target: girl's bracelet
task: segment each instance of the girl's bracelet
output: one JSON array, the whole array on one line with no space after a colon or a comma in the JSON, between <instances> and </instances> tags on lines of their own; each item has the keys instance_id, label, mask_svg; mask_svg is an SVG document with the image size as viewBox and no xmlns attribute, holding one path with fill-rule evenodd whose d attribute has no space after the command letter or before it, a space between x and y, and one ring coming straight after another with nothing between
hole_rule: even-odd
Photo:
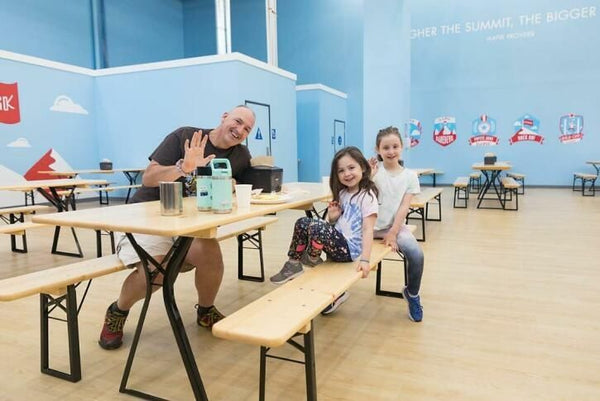
<instances>
[{"instance_id":1,"label":"girl's bracelet","mask_svg":"<svg viewBox=\"0 0 600 401\"><path fill-rule=\"evenodd\" d=\"M370 261L366 259L360 259L360 262L370 263Z\"/></svg>"}]
</instances>

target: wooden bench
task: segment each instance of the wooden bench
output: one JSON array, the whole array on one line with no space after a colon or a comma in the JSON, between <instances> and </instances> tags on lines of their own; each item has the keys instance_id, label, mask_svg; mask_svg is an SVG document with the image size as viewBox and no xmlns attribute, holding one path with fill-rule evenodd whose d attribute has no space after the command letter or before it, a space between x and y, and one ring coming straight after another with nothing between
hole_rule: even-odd
<instances>
[{"instance_id":1,"label":"wooden bench","mask_svg":"<svg viewBox=\"0 0 600 401\"><path fill-rule=\"evenodd\" d=\"M41 312L41 347L42 355L41 368L42 372L56 377L75 382L81 380L81 368L77 317L92 279L125 269L123 264L115 254L92 259L0 280L0 301L10 301L23 298L31 295L40 294ZM245 280L264 281L264 270L262 250L262 239L260 233L268 225L276 222L279 218L272 216L262 216L222 226L217 229L217 237L219 241L234 237L238 237L238 277ZM70 368L68 373L49 368L49 341L48 337L49 319L60 320L67 322ZM243 245L244 241L251 241L260 252L261 276L257 277L243 275ZM46 226L43 224L24 222L0 227L2 229L18 227L22 230L36 226ZM80 282L89 281L80 304L77 304L76 289ZM56 309L61 310L66 314L66 318L58 319L49 315ZM257 234L248 234L252 230L257 230Z\"/></svg>"},{"instance_id":2,"label":"wooden bench","mask_svg":"<svg viewBox=\"0 0 600 401\"><path fill-rule=\"evenodd\" d=\"M407 215L407 222L411 219L417 219L421 221L421 238L417 238L418 241L425 241L425 221L441 221L442 217L441 204L441 194L444 190L440 188L425 188L427 189L422 189L420 193L413 196L408 214ZM429 218L429 204L433 201L437 202L438 208L438 218ZM417 217L410 217L413 215L417 215Z\"/></svg>"},{"instance_id":3,"label":"wooden bench","mask_svg":"<svg viewBox=\"0 0 600 401\"><path fill-rule=\"evenodd\" d=\"M453 208L468 208L469 190L469 177L458 177L453 184L454 189L454 193ZM463 201L463 205L459 205L459 201Z\"/></svg>"},{"instance_id":4,"label":"wooden bench","mask_svg":"<svg viewBox=\"0 0 600 401\"><path fill-rule=\"evenodd\" d=\"M99 198L99 204L104 205L109 205L109 200L108 193L117 190L122 190L127 189L128 191L125 203L129 203L128 202L130 195L132 189L136 189L141 187L141 184L137 184L133 185L104 186L94 187L76 188L71 195L71 191L58 191L59 194L64 196L72 196L76 194L83 194L93 192L98 192ZM73 196L70 203L74 206L75 200Z\"/></svg>"},{"instance_id":5,"label":"wooden bench","mask_svg":"<svg viewBox=\"0 0 600 401\"><path fill-rule=\"evenodd\" d=\"M0 208L0 219L9 224L15 223L19 221L24 223L24 216L26 215L35 213L39 211L48 210L53 209L49 206L41 205L27 205L25 206L10 207L4 208Z\"/></svg>"},{"instance_id":6,"label":"wooden bench","mask_svg":"<svg viewBox=\"0 0 600 401\"><path fill-rule=\"evenodd\" d=\"M115 254L104 257L88 260L13 277L0 280L0 301L12 301L40 293L41 361L41 371L46 374L77 383L81 378L81 367L78 324L78 314L86 295L92 279L125 269L125 267ZM49 319L64 321L67 322L69 359L69 372L64 372L51 368L49 362ZM76 287L82 282L90 280L78 306L77 300ZM59 313L63 312L67 318L50 316L53 312Z\"/></svg>"},{"instance_id":7,"label":"wooden bench","mask_svg":"<svg viewBox=\"0 0 600 401\"><path fill-rule=\"evenodd\" d=\"M353 284L361 278L361 272L356 272L356 263L344 263L326 262L307 271L300 276L286 283L235 312L213 326L212 333L217 337L233 341L260 346L259 400L264 400L266 392L266 362L268 357L301 363L305 365L307 400L317 400L313 319ZM277 347L288 343L303 353L303 360L294 360L268 354L271 348ZM392 250L376 240L371 251L370 265L372 269L378 266ZM302 344L294 340L299 335L304 339Z\"/></svg>"},{"instance_id":8,"label":"wooden bench","mask_svg":"<svg viewBox=\"0 0 600 401\"><path fill-rule=\"evenodd\" d=\"M520 184L520 188L519 195L523 195L525 191L525 184L524 179L525 181L525 175L520 173L510 172L506 172L506 176L512 178L517 182Z\"/></svg>"},{"instance_id":9,"label":"wooden bench","mask_svg":"<svg viewBox=\"0 0 600 401\"><path fill-rule=\"evenodd\" d=\"M573 182L572 187L573 191L581 191L583 196L595 196L595 183L598 176L594 174L586 173L579 173L575 172L573 178ZM581 188L579 189L576 188L576 180L580 180L581 184Z\"/></svg>"},{"instance_id":10,"label":"wooden bench","mask_svg":"<svg viewBox=\"0 0 600 401\"><path fill-rule=\"evenodd\" d=\"M274 216L261 216L219 227L218 226L216 240L221 241L229 238L236 237L238 244L238 279L242 280L264 282L264 263L262 243L262 231L269 225L278 221L278 218ZM260 275L256 276L244 274L244 256L243 249L254 249L258 250L260 263ZM245 241L251 245L244 248Z\"/></svg>"},{"instance_id":11,"label":"wooden bench","mask_svg":"<svg viewBox=\"0 0 600 401\"><path fill-rule=\"evenodd\" d=\"M47 227L47 225L38 223L28 222L17 222L11 224L0 226L0 234L9 234L11 237L11 251L19 253L27 253L28 251L27 245L26 230L30 229L43 227ZM21 248L18 247L16 237L21 235Z\"/></svg>"},{"instance_id":12,"label":"wooden bench","mask_svg":"<svg viewBox=\"0 0 600 401\"><path fill-rule=\"evenodd\" d=\"M478 193L481 189L482 184L481 180L482 174L481 172L474 172L469 175L469 192L472 193Z\"/></svg>"},{"instance_id":13,"label":"wooden bench","mask_svg":"<svg viewBox=\"0 0 600 401\"><path fill-rule=\"evenodd\" d=\"M500 181L501 181L503 196L502 207L506 210L514 210L514 211L518 210L518 200L519 190L520 184L510 177L502 177ZM511 202L514 194L515 208L507 208L507 202ZM510 198L507 198L507 195L510 195Z\"/></svg>"}]
</instances>

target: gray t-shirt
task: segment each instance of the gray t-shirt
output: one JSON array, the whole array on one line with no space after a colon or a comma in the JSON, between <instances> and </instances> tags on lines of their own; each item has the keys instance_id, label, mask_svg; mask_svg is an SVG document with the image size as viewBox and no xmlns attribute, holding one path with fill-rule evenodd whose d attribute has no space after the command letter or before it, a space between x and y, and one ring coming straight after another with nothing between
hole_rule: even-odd
<instances>
[{"instance_id":1,"label":"gray t-shirt","mask_svg":"<svg viewBox=\"0 0 600 401\"><path fill-rule=\"evenodd\" d=\"M185 154L185 139L191 139L195 131L202 130L204 136L209 134L212 129L204 129L192 127L181 127L168 135L149 157L149 160L154 161L164 166L175 165L178 160L183 158ZM218 158L225 158L229 159L231 165L233 178L238 179L244 170L250 166L251 155L247 147L243 145L239 145L226 149L221 149L214 146L209 139L206 144L204 157L213 154ZM130 203L144 202L148 201L159 200L159 188L142 186L133 196ZM177 181L185 182L185 177L181 177Z\"/></svg>"}]
</instances>

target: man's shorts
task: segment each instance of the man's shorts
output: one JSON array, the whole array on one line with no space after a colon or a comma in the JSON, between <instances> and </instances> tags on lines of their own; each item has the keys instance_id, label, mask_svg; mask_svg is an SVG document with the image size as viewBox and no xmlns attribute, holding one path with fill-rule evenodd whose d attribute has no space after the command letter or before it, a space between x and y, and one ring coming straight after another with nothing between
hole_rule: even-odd
<instances>
[{"instance_id":1,"label":"man's shorts","mask_svg":"<svg viewBox=\"0 0 600 401\"><path fill-rule=\"evenodd\" d=\"M163 256L167 254L177 238L142 234L134 234L134 237L138 245L144 249L150 256ZM140 262L140 258L125 234L122 234L117 244L116 253L120 260L129 268L135 268L137 263ZM185 272L191 270L196 267L184 261L181 272Z\"/></svg>"}]
</instances>

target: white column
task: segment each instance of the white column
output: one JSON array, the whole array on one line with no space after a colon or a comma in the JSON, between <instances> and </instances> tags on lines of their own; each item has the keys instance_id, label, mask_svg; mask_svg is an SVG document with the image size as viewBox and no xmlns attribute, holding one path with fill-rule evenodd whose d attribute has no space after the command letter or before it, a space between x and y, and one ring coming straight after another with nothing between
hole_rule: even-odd
<instances>
[{"instance_id":1,"label":"white column","mask_svg":"<svg viewBox=\"0 0 600 401\"><path fill-rule=\"evenodd\" d=\"M217 47L217 54L222 54L231 53L231 31L230 8L230 0L215 0L215 6Z\"/></svg>"},{"instance_id":2,"label":"white column","mask_svg":"<svg viewBox=\"0 0 600 401\"><path fill-rule=\"evenodd\" d=\"M266 29L267 51L267 62L274 66L278 66L278 59L277 36L277 0L265 0L266 20Z\"/></svg>"}]
</instances>

